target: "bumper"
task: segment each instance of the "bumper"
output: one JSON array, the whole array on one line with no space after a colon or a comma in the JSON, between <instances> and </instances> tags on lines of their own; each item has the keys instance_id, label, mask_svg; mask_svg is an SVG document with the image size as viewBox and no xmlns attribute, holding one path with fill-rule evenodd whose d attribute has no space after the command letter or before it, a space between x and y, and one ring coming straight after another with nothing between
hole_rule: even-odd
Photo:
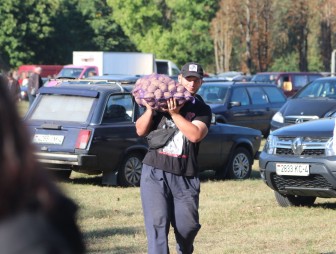
<instances>
[{"instance_id":1,"label":"bumper","mask_svg":"<svg viewBox=\"0 0 336 254\"><path fill-rule=\"evenodd\" d=\"M259 165L261 177L266 184L272 189L282 194L288 195L311 196L321 197L323 198L336 197L336 157L320 157L316 158L308 157L280 156L269 155L262 151L259 158ZM310 165L309 169L310 173L309 176L284 176L276 174L276 162L291 163L304 163Z\"/></svg>"},{"instance_id":2,"label":"bumper","mask_svg":"<svg viewBox=\"0 0 336 254\"><path fill-rule=\"evenodd\" d=\"M89 169L96 170L98 167L97 157L95 155L79 154L54 153L36 153L36 154L38 161L45 165L46 165L46 167L51 169L54 168L62 168L69 169L67 168L82 169Z\"/></svg>"}]
</instances>

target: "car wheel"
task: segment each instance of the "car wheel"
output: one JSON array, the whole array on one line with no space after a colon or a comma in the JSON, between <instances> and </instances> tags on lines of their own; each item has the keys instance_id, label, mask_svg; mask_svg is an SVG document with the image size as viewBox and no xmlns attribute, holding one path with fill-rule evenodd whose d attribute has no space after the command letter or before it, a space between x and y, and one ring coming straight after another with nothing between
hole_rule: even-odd
<instances>
[{"instance_id":1,"label":"car wheel","mask_svg":"<svg viewBox=\"0 0 336 254\"><path fill-rule=\"evenodd\" d=\"M230 161L229 167L228 170L228 177L231 179L245 179L249 178L251 173L252 167L252 163L253 159L250 153L247 149L242 147L238 147L234 152Z\"/></svg>"},{"instance_id":2,"label":"car wheel","mask_svg":"<svg viewBox=\"0 0 336 254\"><path fill-rule=\"evenodd\" d=\"M122 186L138 186L140 185L140 181L142 168L142 161L143 157L141 154L137 153L133 153L126 156L123 161L118 172L118 184Z\"/></svg>"},{"instance_id":3,"label":"car wheel","mask_svg":"<svg viewBox=\"0 0 336 254\"><path fill-rule=\"evenodd\" d=\"M314 203L316 199L316 197L310 196L303 196L287 195L283 195L276 191L275 192L275 196L278 204L283 207L298 206L312 206Z\"/></svg>"}]
</instances>

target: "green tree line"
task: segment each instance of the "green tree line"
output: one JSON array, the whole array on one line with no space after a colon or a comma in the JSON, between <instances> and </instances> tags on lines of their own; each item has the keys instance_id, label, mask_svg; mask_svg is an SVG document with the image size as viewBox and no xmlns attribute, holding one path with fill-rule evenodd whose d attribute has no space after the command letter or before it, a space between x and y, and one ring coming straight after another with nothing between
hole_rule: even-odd
<instances>
[{"instance_id":1,"label":"green tree line","mask_svg":"<svg viewBox=\"0 0 336 254\"><path fill-rule=\"evenodd\" d=\"M330 71L330 58L335 45L336 18L333 14L336 10L336 1L332 0L205 0L24 0L2 0L0 4L0 69L7 70L23 64L68 64L72 62L72 51L133 51L154 53L157 58L171 59L180 66L187 61L197 61L204 65L208 72L218 73L231 70L237 70L249 73L261 71Z\"/></svg>"}]
</instances>

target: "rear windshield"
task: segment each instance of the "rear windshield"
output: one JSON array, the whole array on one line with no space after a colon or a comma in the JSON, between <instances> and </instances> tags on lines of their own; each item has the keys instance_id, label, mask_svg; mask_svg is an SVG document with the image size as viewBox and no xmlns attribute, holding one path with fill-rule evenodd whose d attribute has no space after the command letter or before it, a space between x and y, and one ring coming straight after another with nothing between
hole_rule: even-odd
<instances>
[{"instance_id":1,"label":"rear windshield","mask_svg":"<svg viewBox=\"0 0 336 254\"><path fill-rule=\"evenodd\" d=\"M87 122L93 104L96 98L75 96L61 95L42 95L35 108L35 109L30 118L30 120L44 120L63 121L83 123Z\"/></svg>"}]
</instances>

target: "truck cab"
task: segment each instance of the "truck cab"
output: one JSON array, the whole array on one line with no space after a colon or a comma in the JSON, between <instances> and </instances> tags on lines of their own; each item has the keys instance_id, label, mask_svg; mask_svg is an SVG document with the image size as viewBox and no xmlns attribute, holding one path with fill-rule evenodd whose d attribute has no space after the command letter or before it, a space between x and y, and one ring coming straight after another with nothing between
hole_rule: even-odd
<instances>
[{"instance_id":1,"label":"truck cab","mask_svg":"<svg viewBox=\"0 0 336 254\"><path fill-rule=\"evenodd\" d=\"M164 74L170 76L176 76L180 74L180 70L176 65L176 64L169 60L163 59L157 59L155 60L156 64L157 72L159 74Z\"/></svg>"},{"instance_id":2,"label":"truck cab","mask_svg":"<svg viewBox=\"0 0 336 254\"><path fill-rule=\"evenodd\" d=\"M89 66L69 65L65 65L62 70L58 73L57 78L63 77L70 78L86 78L90 76L93 76L98 75L98 70L97 66Z\"/></svg>"}]
</instances>

